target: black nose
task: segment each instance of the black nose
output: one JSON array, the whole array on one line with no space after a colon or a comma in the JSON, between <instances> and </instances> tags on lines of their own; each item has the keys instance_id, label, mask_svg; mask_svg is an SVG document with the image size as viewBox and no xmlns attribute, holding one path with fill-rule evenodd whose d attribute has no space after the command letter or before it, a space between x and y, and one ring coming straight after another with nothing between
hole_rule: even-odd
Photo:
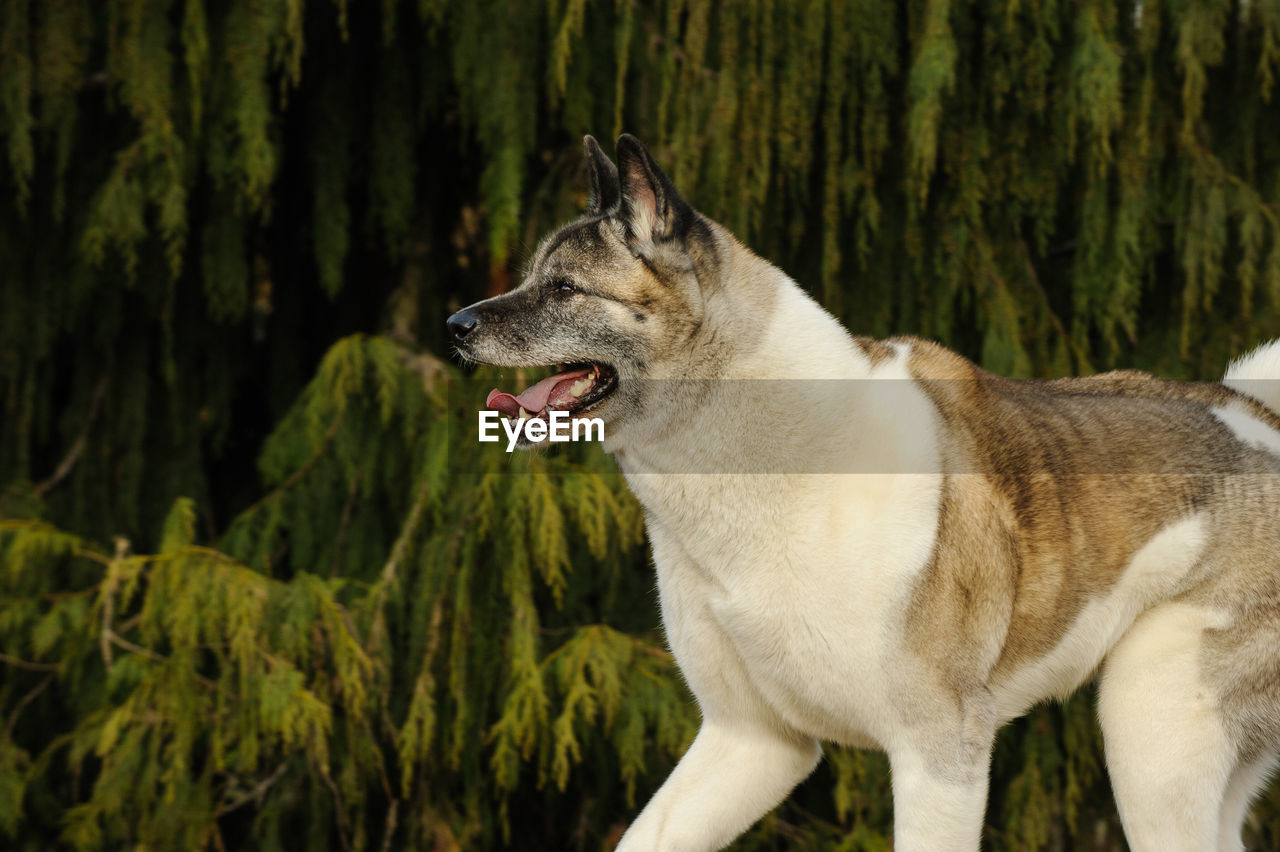
<instances>
[{"instance_id":1,"label":"black nose","mask_svg":"<svg viewBox=\"0 0 1280 852\"><path fill-rule=\"evenodd\" d=\"M449 317L447 321L447 326L454 339L460 342L470 334L477 326L478 320L475 314L468 308L460 311Z\"/></svg>"}]
</instances>

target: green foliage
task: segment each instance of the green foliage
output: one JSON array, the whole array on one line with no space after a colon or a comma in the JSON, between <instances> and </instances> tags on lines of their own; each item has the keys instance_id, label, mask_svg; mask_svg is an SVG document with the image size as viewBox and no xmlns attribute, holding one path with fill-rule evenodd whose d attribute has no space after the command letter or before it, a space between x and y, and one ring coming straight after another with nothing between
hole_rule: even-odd
<instances>
[{"instance_id":1,"label":"green foliage","mask_svg":"<svg viewBox=\"0 0 1280 852\"><path fill-rule=\"evenodd\" d=\"M41 692L17 704L0 752L0 781L20 803L24 788L49 798L61 773L93 779L78 801L67 801L58 838L86 851L129 841L159 848L224 848L249 825L232 815L253 805L255 845L294 848L288 833L300 806L333 829L319 838L357 849L392 841L418 847L442 835L468 846L509 840L513 799L523 813L544 787L565 793L587 759L618 764L615 797L633 800L638 777L652 762L667 767L692 737L695 716L669 657L648 634L628 635L606 626L544 630L545 611L558 618L571 572L581 572L580 585L640 564L640 519L618 476L588 470L572 459L523 460L524 472L511 472L506 456L444 459L464 447L448 442L447 367L383 338L358 335L338 341L264 448L261 471L272 492L236 517L217 551L196 544L197 507L180 498L163 521L156 554L134 554L128 540L117 538L113 554L36 520L0 520L0 560L5 566L1 660ZM22 812L15 803L0 826L18 838ZM586 489L595 496L566 515L558 507ZM59 708L64 727L51 729L40 708ZM325 512L328 496L345 494L337 516ZM69 707L49 694L51 684L73 696ZM462 801L449 794L465 784L475 787ZM532 759L539 768L528 778L521 768Z\"/></svg>"},{"instance_id":2,"label":"green foliage","mask_svg":"<svg viewBox=\"0 0 1280 852\"><path fill-rule=\"evenodd\" d=\"M580 135L640 134L691 200L807 285L857 332L932 334L1005 374L1048 376L1135 365L1177 376L1215 378L1230 355L1280 331L1280 5L1268 2L821 2L391 0L362 4L316 0L10 0L0 12L0 725L0 833L17 848L601 848L663 777L692 734L697 714L661 644L639 509L605 459L584 450L544 458L483 453L471 439L475 406L489 386L442 365L441 319L456 307L509 286L538 237L581 205ZM1121 844L1087 695L1011 725L997 748L987 834L991 848L1105 848ZM823 769L740 843L742 849L886 849L891 809L883 757L831 748ZM1251 830L1257 846L1280 844L1280 788L1272 787Z\"/></svg>"}]
</instances>

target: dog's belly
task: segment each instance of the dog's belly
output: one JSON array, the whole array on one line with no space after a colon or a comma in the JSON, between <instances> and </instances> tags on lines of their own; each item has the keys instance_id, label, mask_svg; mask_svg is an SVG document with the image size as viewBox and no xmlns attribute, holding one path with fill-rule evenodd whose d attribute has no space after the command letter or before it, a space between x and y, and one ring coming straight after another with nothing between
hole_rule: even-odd
<instances>
[{"instance_id":1,"label":"dog's belly","mask_svg":"<svg viewBox=\"0 0 1280 852\"><path fill-rule=\"evenodd\" d=\"M930 681L921 679L914 663L937 664L936 660L914 660L905 642L905 622L915 579L926 566L936 539L936 514L929 486L889 489L877 495L895 516L891 523L862 500L847 500L850 511L833 511L819 518L810 510L788 536L769 535L774 527L759 521L750 531L692 536L651 517L650 524L666 626L673 651L704 710L753 713L777 719L803 734L846 744L885 747L901 729L905 704L932 699ZM1119 582L1084 606L1068 630L1047 654L1020 662L988 682L1000 720L1015 718L1039 701L1068 694L1090 676L1110 649L1142 610L1185 588L1204 552L1209 518L1201 513L1170 523L1134 554ZM975 671L965 674L981 681L988 673Z\"/></svg>"}]
</instances>

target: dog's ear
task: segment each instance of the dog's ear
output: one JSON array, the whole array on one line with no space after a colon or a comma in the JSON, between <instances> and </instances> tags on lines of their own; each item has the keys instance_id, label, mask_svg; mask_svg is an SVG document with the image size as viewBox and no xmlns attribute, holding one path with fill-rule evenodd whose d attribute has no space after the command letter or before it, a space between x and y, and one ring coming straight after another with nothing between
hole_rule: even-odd
<instances>
[{"instance_id":1,"label":"dog's ear","mask_svg":"<svg viewBox=\"0 0 1280 852\"><path fill-rule=\"evenodd\" d=\"M620 194L618 171L614 164L603 152L596 140L590 135L585 135L584 140L584 150L587 167L590 195L587 211L590 215L609 214L619 206Z\"/></svg>"},{"instance_id":2,"label":"dog's ear","mask_svg":"<svg viewBox=\"0 0 1280 852\"><path fill-rule=\"evenodd\" d=\"M692 208L679 196L671 182L639 140L629 134L624 134L618 139L616 148L621 195L621 207L619 215L626 228L629 246L635 254L657 241L683 238L693 217Z\"/></svg>"}]
</instances>

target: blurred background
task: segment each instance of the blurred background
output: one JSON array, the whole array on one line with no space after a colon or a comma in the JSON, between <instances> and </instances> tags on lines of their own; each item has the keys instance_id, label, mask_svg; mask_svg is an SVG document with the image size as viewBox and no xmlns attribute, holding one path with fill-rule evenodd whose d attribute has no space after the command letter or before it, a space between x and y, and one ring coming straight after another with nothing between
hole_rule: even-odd
<instances>
[{"instance_id":1,"label":"blurred background","mask_svg":"<svg viewBox=\"0 0 1280 852\"><path fill-rule=\"evenodd\" d=\"M608 850L693 737L698 715L663 644L639 510L597 446L515 457L474 441L475 411L498 375L464 376L449 359L442 321L456 308L515 285L541 234L579 212L585 199L581 136L640 135L688 199L788 272L859 334L917 333L944 341L997 373L1058 377L1130 365L1182 378L1216 379L1231 356L1280 332L1280 4L1272 0L887 0L713 3L708 0L6 0L0 10L0 844L10 849ZM999 850L1123 849L1088 691L1010 725L998 741L984 847ZM820 771L733 848L741 850L878 850L890 847L891 801L883 757L831 747ZM1280 849L1280 792L1274 784L1247 828L1251 848Z\"/></svg>"}]
</instances>

